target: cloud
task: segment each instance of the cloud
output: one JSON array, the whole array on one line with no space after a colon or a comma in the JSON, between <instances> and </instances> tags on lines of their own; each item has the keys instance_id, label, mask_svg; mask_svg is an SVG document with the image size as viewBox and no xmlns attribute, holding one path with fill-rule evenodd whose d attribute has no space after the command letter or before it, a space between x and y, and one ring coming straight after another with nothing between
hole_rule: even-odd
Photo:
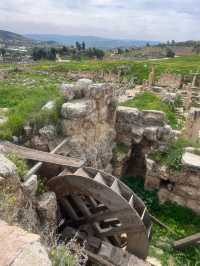
<instances>
[{"instance_id":1,"label":"cloud","mask_svg":"<svg viewBox=\"0 0 200 266\"><path fill-rule=\"evenodd\" d=\"M41 0L37 1L29 0L0 0L0 28L21 33L41 33L93 35L115 38L124 38L154 40L160 40L164 41L173 39L177 40L200 39L200 34L198 25L200 24L200 4L199 0L170 0L166 1L160 0L62 0L58 1L54 0Z\"/></svg>"}]
</instances>

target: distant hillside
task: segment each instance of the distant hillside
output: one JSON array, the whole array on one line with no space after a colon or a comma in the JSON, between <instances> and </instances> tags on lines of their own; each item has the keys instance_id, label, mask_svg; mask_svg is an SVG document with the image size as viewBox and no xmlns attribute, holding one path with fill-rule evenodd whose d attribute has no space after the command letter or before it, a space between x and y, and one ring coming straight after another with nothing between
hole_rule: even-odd
<instances>
[{"instance_id":1,"label":"distant hillside","mask_svg":"<svg viewBox=\"0 0 200 266\"><path fill-rule=\"evenodd\" d=\"M7 31L1 30L0 31L0 44L17 45L25 45L33 43L33 41L27 37L22 36L22 35Z\"/></svg>"},{"instance_id":2,"label":"distant hillside","mask_svg":"<svg viewBox=\"0 0 200 266\"><path fill-rule=\"evenodd\" d=\"M58 35L40 34L29 34L25 36L38 41L55 41L60 44L69 45L74 45L76 41L81 42L85 42L87 47L94 47L104 49L109 49L121 47L122 48L126 48L134 46L142 46L146 45L146 43L154 44L158 44L160 42L154 41L133 40L118 40L93 36L81 36L77 35L71 36Z\"/></svg>"}]
</instances>

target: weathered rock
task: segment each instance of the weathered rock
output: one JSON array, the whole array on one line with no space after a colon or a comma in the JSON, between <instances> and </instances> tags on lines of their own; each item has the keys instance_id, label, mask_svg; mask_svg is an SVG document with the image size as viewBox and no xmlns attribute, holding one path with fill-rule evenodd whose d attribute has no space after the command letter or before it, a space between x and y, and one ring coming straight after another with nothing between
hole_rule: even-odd
<instances>
[{"instance_id":1,"label":"weathered rock","mask_svg":"<svg viewBox=\"0 0 200 266\"><path fill-rule=\"evenodd\" d=\"M27 245L26 246L19 255L14 261L10 266L28 266L26 265L33 266L52 266L52 263L49 258L46 250L41 244L39 241L37 242L31 243Z\"/></svg>"},{"instance_id":2,"label":"weathered rock","mask_svg":"<svg viewBox=\"0 0 200 266\"><path fill-rule=\"evenodd\" d=\"M51 125L47 125L49 126L46 126L42 128L39 130L39 134L43 137L45 137L49 140L53 140L55 138L56 134L56 130L55 126Z\"/></svg>"},{"instance_id":3,"label":"weathered rock","mask_svg":"<svg viewBox=\"0 0 200 266\"><path fill-rule=\"evenodd\" d=\"M183 155L182 159L182 163L184 167L186 167L196 170L200 170L200 156L189 152L185 152Z\"/></svg>"},{"instance_id":4,"label":"weathered rock","mask_svg":"<svg viewBox=\"0 0 200 266\"><path fill-rule=\"evenodd\" d=\"M75 95L75 85L73 84L62 84L60 88L60 91L61 93L64 97L64 99L69 101L70 100L74 99Z\"/></svg>"},{"instance_id":5,"label":"weathered rock","mask_svg":"<svg viewBox=\"0 0 200 266\"><path fill-rule=\"evenodd\" d=\"M144 130L144 136L145 136L147 140L154 142L158 141L157 140L157 137L158 127L153 127L154 126L150 127L146 127Z\"/></svg>"},{"instance_id":6,"label":"weathered rock","mask_svg":"<svg viewBox=\"0 0 200 266\"><path fill-rule=\"evenodd\" d=\"M34 136L33 137L30 142L31 143L31 147L38 150L49 152L49 150L48 139L45 137L40 136L36 135Z\"/></svg>"},{"instance_id":7,"label":"weathered rock","mask_svg":"<svg viewBox=\"0 0 200 266\"><path fill-rule=\"evenodd\" d=\"M17 169L15 165L3 155L1 153L0 156L0 176L4 178L10 177L17 176Z\"/></svg>"},{"instance_id":8,"label":"weathered rock","mask_svg":"<svg viewBox=\"0 0 200 266\"><path fill-rule=\"evenodd\" d=\"M37 189L38 184L37 179L37 175L32 175L27 181L23 183L22 188L23 186L23 189L27 195L34 196L35 196Z\"/></svg>"},{"instance_id":9,"label":"weathered rock","mask_svg":"<svg viewBox=\"0 0 200 266\"><path fill-rule=\"evenodd\" d=\"M165 115L164 112L152 110L146 110L142 112L143 121L146 126L164 126L165 122L164 123L165 119Z\"/></svg>"},{"instance_id":10,"label":"weathered rock","mask_svg":"<svg viewBox=\"0 0 200 266\"><path fill-rule=\"evenodd\" d=\"M144 128L133 125L132 128L132 138L134 143L140 143L144 135L143 136L144 132Z\"/></svg>"},{"instance_id":11,"label":"weathered rock","mask_svg":"<svg viewBox=\"0 0 200 266\"><path fill-rule=\"evenodd\" d=\"M51 262L48 257L48 255L45 249L40 242L40 236L38 235L28 233L18 227L14 226L10 226L4 222L0 220L0 264L2 266L8 266L6 265L15 266L39 266L37 265L46 266L52 266Z\"/></svg>"},{"instance_id":12,"label":"weathered rock","mask_svg":"<svg viewBox=\"0 0 200 266\"><path fill-rule=\"evenodd\" d=\"M80 89L84 89L83 90L88 88L88 86L92 84L92 80L84 78L83 79L79 79L76 84L76 86L82 88Z\"/></svg>"},{"instance_id":13,"label":"weathered rock","mask_svg":"<svg viewBox=\"0 0 200 266\"><path fill-rule=\"evenodd\" d=\"M56 104L55 105L55 101L50 101L46 103L42 108L42 110L47 110L45 111L52 110L54 109Z\"/></svg>"},{"instance_id":14,"label":"weathered rock","mask_svg":"<svg viewBox=\"0 0 200 266\"><path fill-rule=\"evenodd\" d=\"M147 257L147 262L149 263L153 266L162 266L162 264L157 258L153 257Z\"/></svg>"},{"instance_id":15,"label":"weathered rock","mask_svg":"<svg viewBox=\"0 0 200 266\"><path fill-rule=\"evenodd\" d=\"M47 224L54 225L56 224L57 210L57 203L56 196L54 192L48 192L44 193L38 198L37 203L37 207L38 213L43 224Z\"/></svg>"},{"instance_id":16,"label":"weathered rock","mask_svg":"<svg viewBox=\"0 0 200 266\"><path fill-rule=\"evenodd\" d=\"M62 106L62 108L61 113L63 117L69 120L71 119L78 118L82 118L88 115L93 111L94 111L95 106L94 105L91 101L83 100L76 100L76 101L65 103Z\"/></svg>"}]
</instances>

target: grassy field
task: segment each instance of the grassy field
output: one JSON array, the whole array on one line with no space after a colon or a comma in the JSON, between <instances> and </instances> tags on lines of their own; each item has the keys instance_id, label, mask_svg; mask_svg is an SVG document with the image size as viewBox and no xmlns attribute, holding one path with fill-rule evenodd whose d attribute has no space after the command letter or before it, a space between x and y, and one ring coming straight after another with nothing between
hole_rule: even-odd
<instances>
[{"instance_id":1,"label":"grassy field","mask_svg":"<svg viewBox=\"0 0 200 266\"><path fill-rule=\"evenodd\" d=\"M53 117L55 113L48 114L41 111L41 107L49 100L54 100L58 101L60 98L58 89L58 85L62 82L62 76L61 78L39 74L26 73L13 71L9 76L9 79L0 81L0 108L9 108L8 121L7 123L0 127L0 139L10 139L12 135L20 135L21 133L22 127L27 120L44 118Z\"/></svg>"},{"instance_id":2,"label":"grassy field","mask_svg":"<svg viewBox=\"0 0 200 266\"><path fill-rule=\"evenodd\" d=\"M96 60L71 61L66 63L62 63L42 62L39 64L31 66L34 70L45 70L61 72L72 71L91 71L93 72L102 70L107 71L111 70L116 71L121 66L126 66L130 69L127 74L127 78L136 77L138 78L138 81L142 81L143 79L147 79L149 71L150 71L152 66L155 66L155 70L158 77L162 72L167 71L174 73L187 74L193 73L200 70L200 56L187 56L183 57L179 57L171 59L154 60L142 61L132 61L128 60L124 61L112 61L104 60L100 61Z\"/></svg>"},{"instance_id":3,"label":"grassy field","mask_svg":"<svg viewBox=\"0 0 200 266\"><path fill-rule=\"evenodd\" d=\"M7 107L10 109L9 115L9 119L6 125L0 128L0 138L8 139L13 135L20 135L22 127L26 120L31 118L37 115L39 119L39 113L42 105L45 104L48 100L59 99L58 87L63 81L67 82L65 76L68 71L93 72L104 70L105 71L112 71L116 74L120 67L125 66L126 74L124 74L124 78L129 79L136 77L139 82L147 78L152 65L155 66L157 77L161 73L165 71L188 74L192 72L200 70L200 56L192 56L188 57L183 57L166 60L146 61L119 61L95 60L73 61L62 63L47 61L42 61L38 63L30 65L24 65L26 72L18 71L17 70L15 65L0 65L0 69L10 69L9 79L0 81L0 108ZM173 114L166 110L167 118L175 129L176 127L176 119ZM156 105L150 107L160 110L160 106ZM162 106L161 110L166 108ZM44 74L42 71L48 72Z\"/></svg>"}]
</instances>

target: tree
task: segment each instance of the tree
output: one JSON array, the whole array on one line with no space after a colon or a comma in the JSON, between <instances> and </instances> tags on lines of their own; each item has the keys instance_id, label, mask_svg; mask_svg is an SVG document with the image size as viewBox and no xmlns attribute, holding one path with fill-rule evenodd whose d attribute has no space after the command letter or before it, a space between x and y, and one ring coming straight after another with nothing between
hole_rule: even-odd
<instances>
[{"instance_id":1,"label":"tree","mask_svg":"<svg viewBox=\"0 0 200 266\"><path fill-rule=\"evenodd\" d=\"M41 48L35 47L32 52L32 57L34 61L43 59L54 60L56 59L56 55L57 51L55 48L46 49L48 48Z\"/></svg>"},{"instance_id":2,"label":"tree","mask_svg":"<svg viewBox=\"0 0 200 266\"><path fill-rule=\"evenodd\" d=\"M2 55L3 59L6 54L6 49L5 48L1 48L0 51L1 57Z\"/></svg>"},{"instance_id":3,"label":"tree","mask_svg":"<svg viewBox=\"0 0 200 266\"><path fill-rule=\"evenodd\" d=\"M198 55L199 53L200 55L200 44L198 43L194 46L193 51L194 52Z\"/></svg>"},{"instance_id":4,"label":"tree","mask_svg":"<svg viewBox=\"0 0 200 266\"><path fill-rule=\"evenodd\" d=\"M79 51L81 51L82 47L80 43L78 42L76 42L76 49Z\"/></svg>"},{"instance_id":5,"label":"tree","mask_svg":"<svg viewBox=\"0 0 200 266\"><path fill-rule=\"evenodd\" d=\"M82 51L85 51L86 47L86 46L85 42L82 42Z\"/></svg>"},{"instance_id":6,"label":"tree","mask_svg":"<svg viewBox=\"0 0 200 266\"><path fill-rule=\"evenodd\" d=\"M175 53L172 49L168 48L167 47L166 53L166 57L170 58L174 58L175 57Z\"/></svg>"}]
</instances>

